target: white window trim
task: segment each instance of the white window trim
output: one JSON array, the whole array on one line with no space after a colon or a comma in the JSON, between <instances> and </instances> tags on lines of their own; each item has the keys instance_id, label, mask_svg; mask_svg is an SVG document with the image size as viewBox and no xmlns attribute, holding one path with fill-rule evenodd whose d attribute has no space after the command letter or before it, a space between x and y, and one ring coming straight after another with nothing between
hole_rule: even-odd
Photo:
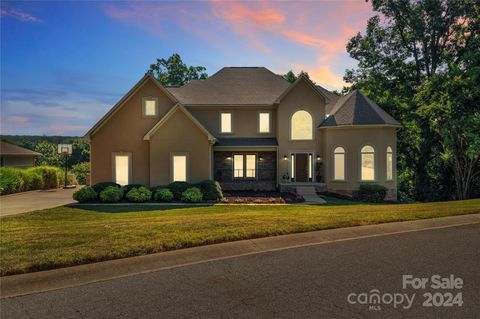
<instances>
[{"instance_id":1,"label":"white window trim","mask_svg":"<svg viewBox=\"0 0 480 319\"><path fill-rule=\"evenodd\" d=\"M289 140L292 141L311 141L315 140L315 127L314 118L312 114L312 113L305 109L297 109L290 114L289 123ZM310 115L312 122L312 129L311 134L312 138L306 139L302 139L292 138L293 125L292 120L294 115L299 111L303 111L308 113Z\"/></svg>"},{"instance_id":2,"label":"white window trim","mask_svg":"<svg viewBox=\"0 0 480 319\"><path fill-rule=\"evenodd\" d=\"M133 177L132 170L133 167L132 162L132 152L123 152L119 151L121 152L112 152L112 182L116 183L116 164L115 157L118 156L128 156L128 170L129 168L128 177L128 181L127 185L132 183L132 175Z\"/></svg>"},{"instance_id":3,"label":"white window trim","mask_svg":"<svg viewBox=\"0 0 480 319\"><path fill-rule=\"evenodd\" d=\"M234 115L232 111L220 111L219 116L219 133L225 135L229 135L234 134ZM222 114L224 114L226 113L230 114L230 123L231 131L229 132L223 132L222 129Z\"/></svg>"},{"instance_id":4,"label":"white window trim","mask_svg":"<svg viewBox=\"0 0 480 319\"><path fill-rule=\"evenodd\" d=\"M347 180L347 152L345 147L340 145L336 145L335 147L334 145L332 152L332 156L333 160L332 161L332 169L333 167L332 173L332 177L334 178L330 179L335 182L346 182ZM335 154L343 154L341 153L335 153L335 150L339 147L343 149L344 161L343 160L344 172L344 178L342 179L336 179L335 172L336 167L335 164Z\"/></svg>"},{"instance_id":5,"label":"white window trim","mask_svg":"<svg viewBox=\"0 0 480 319\"><path fill-rule=\"evenodd\" d=\"M142 98L142 116L146 118L158 117L159 115L158 97L151 96L147 96ZM155 115L147 115L146 112L146 102L148 101L155 101Z\"/></svg>"},{"instance_id":6,"label":"white window trim","mask_svg":"<svg viewBox=\"0 0 480 319\"><path fill-rule=\"evenodd\" d=\"M250 180L250 181L254 180L258 180L258 167L259 157L258 153L252 152L247 152L241 153L243 152L239 152L237 153L233 153L232 156L232 180ZM235 164L234 159L235 155L239 155L243 157L243 177L235 177ZM255 177L247 177L247 155L255 155Z\"/></svg>"},{"instance_id":7,"label":"white window trim","mask_svg":"<svg viewBox=\"0 0 480 319\"><path fill-rule=\"evenodd\" d=\"M361 146L359 150L359 178L359 182L364 183L369 183L378 182L378 172L377 174L378 168L377 152L376 148L373 143L366 143ZM374 178L371 180L363 180L362 177L362 150L365 146L369 146L373 148L374 152L373 151L374 163Z\"/></svg>"},{"instance_id":8,"label":"white window trim","mask_svg":"<svg viewBox=\"0 0 480 319\"><path fill-rule=\"evenodd\" d=\"M260 134L268 134L272 133L272 112L270 111L258 111L257 114L257 133ZM260 129L260 114L268 114L269 116L269 130L265 132L261 132Z\"/></svg>"},{"instance_id":9,"label":"white window trim","mask_svg":"<svg viewBox=\"0 0 480 319\"><path fill-rule=\"evenodd\" d=\"M393 147L392 147L389 145L387 145L385 156L385 171L386 175L385 176L385 180L390 182L393 181L394 181L394 166L395 168L394 161L394 156ZM392 158L392 165L391 178L388 178L388 154L391 154ZM391 152L388 151L388 148L390 148Z\"/></svg>"},{"instance_id":10,"label":"white window trim","mask_svg":"<svg viewBox=\"0 0 480 319\"><path fill-rule=\"evenodd\" d=\"M174 156L186 156L186 182L190 182L190 171L189 166L190 168L190 162L189 153L187 152L171 152L170 155L170 174L169 178L171 183L174 182L174 164L173 160Z\"/></svg>"}]
</instances>

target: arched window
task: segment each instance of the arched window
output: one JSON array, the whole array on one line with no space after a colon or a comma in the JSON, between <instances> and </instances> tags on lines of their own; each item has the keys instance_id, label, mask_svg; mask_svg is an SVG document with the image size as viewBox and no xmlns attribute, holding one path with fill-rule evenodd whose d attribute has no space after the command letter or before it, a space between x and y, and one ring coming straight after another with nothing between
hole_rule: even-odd
<instances>
[{"instance_id":1,"label":"arched window","mask_svg":"<svg viewBox=\"0 0 480 319\"><path fill-rule=\"evenodd\" d=\"M375 152L373 147L369 145L365 145L361 150L361 180L364 181L370 181L375 180Z\"/></svg>"},{"instance_id":2,"label":"arched window","mask_svg":"<svg viewBox=\"0 0 480 319\"><path fill-rule=\"evenodd\" d=\"M313 123L312 116L307 111L301 110L296 112L292 115L291 122L291 140L309 140L313 139Z\"/></svg>"},{"instance_id":3,"label":"arched window","mask_svg":"<svg viewBox=\"0 0 480 319\"><path fill-rule=\"evenodd\" d=\"M334 151L334 180L345 180L345 152L344 148L340 147L336 147Z\"/></svg>"},{"instance_id":4,"label":"arched window","mask_svg":"<svg viewBox=\"0 0 480 319\"><path fill-rule=\"evenodd\" d=\"M393 155L392 148L389 146L388 145L386 152L386 180L393 180Z\"/></svg>"}]
</instances>

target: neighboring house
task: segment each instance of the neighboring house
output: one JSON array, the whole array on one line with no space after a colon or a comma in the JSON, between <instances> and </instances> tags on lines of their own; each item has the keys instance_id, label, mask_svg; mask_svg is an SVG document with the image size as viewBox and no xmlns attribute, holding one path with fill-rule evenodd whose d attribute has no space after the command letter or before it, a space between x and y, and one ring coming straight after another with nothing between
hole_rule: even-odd
<instances>
[{"instance_id":1,"label":"neighboring house","mask_svg":"<svg viewBox=\"0 0 480 319\"><path fill-rule=\"evenodd\" d=\"M388 187L388 198L396 198L396 131L401 125L373 102L358 91L340 97L313 83L303 74L292 84L263 67L226 67L204 80L194 80L181 87L164 87L149 72L84 136L91 146L91 182L112 181L122 184L140 183L151 186L164 185L174 181L196 182L207 179L218 180L225 190L259 190L290 189L300 185L314 185L320 189L345 194L354 194L362 183L377 183Z\"/></svg>"},{"instance_id":2,"label":"neighboring house","mask_svg":"<svg viewBox=\"0 0 480 319\"><path fill-rule=\"evenodd\" d=\"M0 146L0 162L1 166L21 168L26 168L34 166L34 161L36 156L41 156L42 154L19 146L12 144L2 140Z\"/></svg>"}]
</instances>

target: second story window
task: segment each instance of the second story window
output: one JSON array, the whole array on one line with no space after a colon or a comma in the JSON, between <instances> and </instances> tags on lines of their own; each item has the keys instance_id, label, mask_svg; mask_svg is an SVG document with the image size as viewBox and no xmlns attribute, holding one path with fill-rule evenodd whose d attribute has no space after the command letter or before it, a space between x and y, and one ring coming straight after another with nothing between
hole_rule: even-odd
<instances>
[{"instance_id":1,"label":"second story window","mask_svg":"<svg viewBox=\"0 0 480 319\"><path fill-rule=\"evenodd\" d=\"M258 124L258 132L261 133L270 133L270 113L268 112L261 112L259 113Z\"/></svg>"},{"instance_id":2,"label":"second story window","mask_svg":"<svg viewBox=\"0 0 480 319\"><path fill-rule=\"evenodd\" d=\"M154 97L145 97L143 100L143 115L146 116L157 116L158 114L158 99Z\"/></svg>"},{"instance_id":3,"label":"second story window","mask_svg":"<svg viewBox=\"0 0 480 319\"><path fill-rule=\"evenodd\" d=\"M220 118L220 129L221 133L232 133L232 113L228 112L222 112Z\"/></svg>"}]
</instances>

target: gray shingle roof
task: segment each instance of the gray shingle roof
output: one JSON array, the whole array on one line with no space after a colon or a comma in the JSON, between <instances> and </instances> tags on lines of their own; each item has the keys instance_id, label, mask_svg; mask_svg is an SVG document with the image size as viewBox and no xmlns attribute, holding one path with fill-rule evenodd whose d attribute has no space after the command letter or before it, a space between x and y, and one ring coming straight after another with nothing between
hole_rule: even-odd
<instances>
[{"instance_id":1,"label":"gray shingle roof","mask_svg":"<svg viewBox=\"0 0 480 319\"><path fill-rule=\"evenodd\" d=\"M213 146L232 147L250 147L255 146L253 147L264 146L278 146L277 138L217 138L217 143Z\"/></svg>"},{"instance_id":2,"label":"gray shingle roof","mask_svg":"<svg viewBox=\"0 0 480 319\"><path fill-rule=\"evenodd\" d=\"M194 80L179 88L166 88L183 104L222 105L271 105L291 84L281 76L273 73L269 70L263 67L225 67L205 80Z\"/></svg>"},{"instance_id":3,"label":"gray shingle roof","mask_svg":"<svg viewBox=\"0 0 480 319\"><path fill-rule=\"evenodd\" d=\"M0 144L0 154L3 155L12 155L33 156L39 156L43 154L36 152L29 149L18 146L7 142L2 140Z\"/></svg>"},{"instance_id":4,"label":"gray shingle roof","mask_svg":"<svg viewBox=\"0 0 480 319\"><path fill-rule=\"evenodd\" d=\"M338 99L336 103L326 112L330 115L322 122L319 127L329 127L347 125L393 125L400 126L400 124L374 102L357 90L356 90L351 93Z\"/></svg>"}]
</instances>

